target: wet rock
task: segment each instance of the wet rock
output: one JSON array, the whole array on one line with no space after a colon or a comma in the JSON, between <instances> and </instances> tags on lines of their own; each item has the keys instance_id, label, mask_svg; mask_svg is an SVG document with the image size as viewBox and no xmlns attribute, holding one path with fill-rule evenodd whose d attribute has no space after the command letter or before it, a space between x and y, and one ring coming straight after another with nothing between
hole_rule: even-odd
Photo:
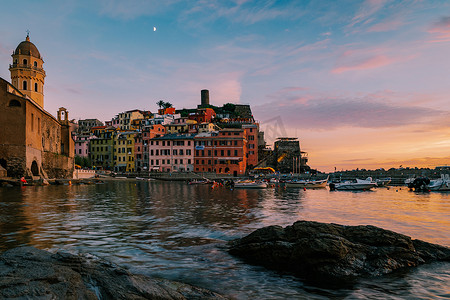
<instances>
[{"instance_id":1,"label":"wet rock","mask_svg":"<svg viewBox=\"0 0 450 300\"><path fill-rule=\"evenodd\" d=\"M233 255L241 257L249 262L265 266L273 269L291 272L306 279L319 280L327 279L344 280L352 279L362 276L376 276L390 273L399 269L416 266L423 263L434 261L450 261L450 248L412 239L407 236L373 226L347 226L307 221L299 221L285 228L278 226L271 226L258 229L246 237L229 242L229 252Z\"/></svg>"},{"instance_id":2,"label":"wet rock","mask_svg":"<svg viewBox=\"0 0 450 300\"><path fill-rule=\"evenodd\" d=\"M0 256L0 299L226 299L221 296L208 290L168 280L152 278L137 274L132 274L128 271L109 262L90 255L75 255L64 252L54 254L31 247L20 247L3 252Z\"/></svg>"}]
</instances>

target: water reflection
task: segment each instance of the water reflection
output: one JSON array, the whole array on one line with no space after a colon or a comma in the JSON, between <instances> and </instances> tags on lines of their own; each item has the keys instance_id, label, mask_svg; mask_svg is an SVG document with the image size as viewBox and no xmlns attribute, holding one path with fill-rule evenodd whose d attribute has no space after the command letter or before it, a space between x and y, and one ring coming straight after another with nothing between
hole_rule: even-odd
<instances>
[{"instance_id":1,"label":"water reflection","mask_svg":"<svg viewBox=\"0 0 450 300\"><path fill-rule=\"evenodd\" d=\"M412 272L359 282L353 289L323 289L306 285L297 278L267 270L261 267L248 265L229 255L225 248L226 241L245 235L257 228L268 225L289 225L300 219L321 221L352 225L369 224L378 226L432 242L450 246L450 197L449 193L418 194L396 189L381 189L371 192L356 193L346 192L330 192L326 189L316 190L290 189L212 189L208 186L168 182L125 181L93 185L35 187L17 188L0 188L0 251L26 244L49 250L64 249L72 251L90 252L127 266L136 271L203 286L239 299L270 298L276 299L297 298L313 299L334 298L381 298L431 295L437 297L448 295L450 283L449 265L419 268Z\"/></svg>"}]
</instances>

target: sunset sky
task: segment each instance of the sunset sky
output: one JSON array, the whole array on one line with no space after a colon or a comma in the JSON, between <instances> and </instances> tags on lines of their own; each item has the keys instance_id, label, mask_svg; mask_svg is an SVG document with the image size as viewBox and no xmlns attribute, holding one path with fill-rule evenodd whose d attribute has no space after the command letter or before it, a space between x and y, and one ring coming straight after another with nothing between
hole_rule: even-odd
<instances>
[{"instance_id":1,"label":"sunset sky","mask_svg":"<svg viewBox=\"0 0 450 300\"><path fill-rule=\"evenodd\" d=\"M205 0L199 1L155 0L41 1L2 1L0 16L0 77L10 80L9 66L12 52L30 30L30 38L44 58L47 75L45 85L45 109L53 114L62 106L68 108L70 118L109 120L120 112L133 109L156 111L158 100L168 101L178 108L191 108L200 103L200 89L209 89L211 104L221 105L227 102L249 104L266 135L266 141L270 144L279 136L299 137L303 151L309 153L309 165L322 171L360 168L431 167L450 164L450 1L417 0L405 1L370 0L366 1L289 1Z\"/></svg>"}]
</instances>

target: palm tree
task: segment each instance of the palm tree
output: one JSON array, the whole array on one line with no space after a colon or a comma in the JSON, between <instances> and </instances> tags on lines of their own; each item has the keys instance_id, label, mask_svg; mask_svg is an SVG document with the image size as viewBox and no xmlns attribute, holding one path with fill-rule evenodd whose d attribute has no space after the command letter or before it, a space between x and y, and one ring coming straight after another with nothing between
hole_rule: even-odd
<instances>
[{"instance_id":1,"label":"palm tree","mask_svg":"<svg viewBox=\"0 0 450 300\"><path fill-rule=\"evenodd\" d=\"M166 108L164 109L172 107L172 104L169 102L165 102L162 106L164 107L162 108Z\"/></svg>"},{"instance_id":2,"label":"palm tree","mask_svg":"<svg viewBox=\"0 0 450 300\"><path fill-rule=\"evenodd\" d=\"M159 100L156 104L158 105L160 109L165 105L165 102L163 100Z\"/></svg>"}]
</instances>

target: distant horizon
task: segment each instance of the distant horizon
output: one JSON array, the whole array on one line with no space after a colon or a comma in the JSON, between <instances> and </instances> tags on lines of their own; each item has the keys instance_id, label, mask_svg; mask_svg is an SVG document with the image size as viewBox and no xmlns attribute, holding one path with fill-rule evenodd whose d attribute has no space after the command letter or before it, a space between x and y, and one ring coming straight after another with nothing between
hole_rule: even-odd
<instances>
[{"instance_id":1,"label":"distant horizon","mask_svg":"<svg viewBox=\"0 0 450 300\"><path fill-rule=\"evenodd\" d=\"M269 144L278 136L298 137L303 151L308 152L308 165L315 169L328 172L337 169L411 167L432 167L450 164L450 86L448 82L450 66L450 2L441 0L419 1L350 0L301 2L291 0L266 2L234 0L223 2L184 1L176 0L165 2L131 0L124 2L116 0L81 1L26 1L3 3L1 13L0 76L10 82L9 66L12 62L11 53L30 31L30 39L39 50L45 62L44 108L53 115L61 105L67 108L71 119L95 118L104 121L130 108L154 111L158 100L168 101L177 109L195 107L200 103L200 90L210 90L210 103L219 106L230 103L251 105L255 120L259 122ZM20 21L17 16L13 11L20 11Z\"/></svg>"}]
</instances>

